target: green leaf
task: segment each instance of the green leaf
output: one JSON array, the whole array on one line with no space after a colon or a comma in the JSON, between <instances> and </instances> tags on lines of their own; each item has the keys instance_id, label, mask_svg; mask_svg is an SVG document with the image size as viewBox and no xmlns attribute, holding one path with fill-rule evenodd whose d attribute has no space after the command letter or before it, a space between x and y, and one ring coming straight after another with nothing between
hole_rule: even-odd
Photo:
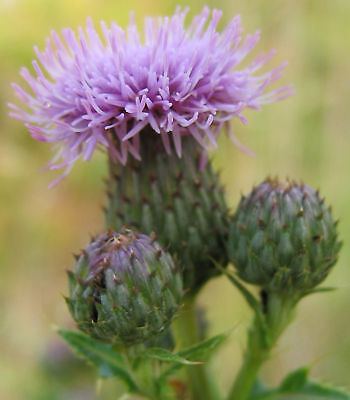
<instances>
[{"instance_id":1,"label":"green leaf","mask_svg":"<svg viewBox=\"0 0 350 400\"><path fill-rule=\"evenodd\" d=\"M350 400L350 395L338 389L316 382L308 381L309 367L302 367L291 373L285 378L278 389L268 389L255 392L251 394L250 400Z\"/></svg>"},{"instance_id":2,"label":"green leaf","mask_svg":"<svg viewBox=\"0 0 350 400\"><path fill-rule=\"evenodd\" d=\"M297 391L301 389L306 385L308 378L309 371L309 367L302 367L291 373L284 379L279 388L280 392L290 392Z\"/></svg>"},{"instance_id":3,"label":"green leaf","mask_svg":"<svg viewBox=\"0 0 350 400\"><path fill-rule=\"evenodd\" d=\"M261 314L262 312L261 306L259 302L255 297L244 285L240 283L238 279L236 278L231 274L226 271L225 272L225 273L228 278L233 284L242 294L250 306L255 312L257 315L257 313Z\"/></svg>"},{"instance_id":4,"label":"green leaf","mask_svg":"<svg viewBox=\"0 0 350 400\"><path fill-rule=\"evenodd\" d=\"M176 353L173 353L163 348L151 348L142 353L143 356L149 358L157 359L161 361L168 362L185 365L193 365L200 364L203 362L194 361L190 361Z\"/></svg>"},{"instance_id":5,"label":"green leaf","mask_svg":"<svg viewBox=\"0 0 350 400\"><path fill-rule=\"evenodd\" d=\"M183 357L197 359L201 359L202 357L209 356L215 350L227 339L228 336L225 332L224 334L220 334L199 343L187 349L182 350L177 353Z\"/></svg>"},{"instance_id":6,"label":"green leaf","mask_svg":"<svg viewBox=\"0 0 350 400\"><path fill-rule=\"evenodd\" d=\"M251 397L250 400L350 400L350 395L344 392L337 389L332 388L316 383L308 383L305 388L297 392L287 393L282 393L278 391L270 391L265 394L261 394L256 396Z\"/></svg>"},{"instance_id":7,"label":"green leaf","mask_svg":"<svg viewBox=\"0 0 350 400\"><path fill-rule=\"evenodd\" d=\"M239 290L246 300L249 305L253 310L255 314L256 318L256 326L259 330L259 333L262 343L265 343L266 346L269 346L270 340L270 336L268 328L266 323L261 305L254 295L242 284L239 281L236 277L229 273L221 267L217 265L217 266L228 278L235 287Z\"/></svg>"},{"instance_id":8,"label":"green leaf","mask_svg":"<svg viewBox=\"0 0 350 400\"><path fill-rule=\"evenodd\" d=\"M305 297L311 294L318 293L327 293L329 292L334 291L338 288L332 287L318 287L316 288L315 288L308 290L303 293L302 297Z\"/></svg>"},{"instance_id":9,"label":"green leaf","mask_svg":"<svg viewBox=\"0 0 350 400\"><path fill-rule=\"evenodd\" d=\"M127 370L122 356L115 351L110 344L106 344L92 338L80 332L62 329L57 329L59 334L72 348L78 355L83 357L96 366L98 369L99 376L106 378L108 377L115 376L121 379L128 386L129 390L137 390L137 386L130 374Z\"/></svg>"},{"instance_id":10,"label":"green leaf","mask_svg":"<svg viewBox=\"0 0 350 400\"><path fill-rule=\"evenodd\" d=\"M182 358L189 359L198 359L202 361L205 361L213 351L217 349L226 339L228 335L226 334L221 334L213 337L207 340L201 342L187 349L178 352L177 355ZM179 364L174 365L164 371L161 376L161 380L175 373L179 369L184 365Z\"/></svg>"}]
</instances>

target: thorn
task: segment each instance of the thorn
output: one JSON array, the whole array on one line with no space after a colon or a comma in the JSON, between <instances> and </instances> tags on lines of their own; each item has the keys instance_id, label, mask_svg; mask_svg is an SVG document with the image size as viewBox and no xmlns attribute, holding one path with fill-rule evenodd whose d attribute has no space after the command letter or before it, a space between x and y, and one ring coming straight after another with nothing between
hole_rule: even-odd
<instances>
[{"instance_id":1,"label":"thorn","mask_svg":"<svg viewBox=\"0 0 350 400\"><path fill-rule=\"evenodd\" d=\"M113 179L117 181L120 181L121 178L119 174L115 172L112 172Z\"/></svg>"},{"instance_id":2,"label":"thorn","mask_svg":"<svg viewBox=\"0 0 350 400\"><path fill-rule=\"evenodd\" d=\"M129 197L123 194L121 195L121 199L125 202L129 204L131 203L131 201Z\"/></svg>"},{"instance_id":3,"label":"thorn","mask_svg":"<svg viewBox=\"0 0 350 400\"><path fill-rule=\"evenodd\" d=\"M150 236L151 240L151 245L152 245L156 242L157 238L157 236L155 232L153 231L152 231L149 236Z\"/></svg>"},{"instance_id":4,"label":"thorn","mask_svg":"<svg viewBox=\"0 0 350 400\"><path fill-rule=\"evenodd\" d=\"M324 212L322 212L315 218L321 220L323 218L324 214Z\"/></svg>"},{"instance_id":5,"label":"thorn","mask_svg":"<svg viewBox=\"0 0 350 400\"><path fill-rule=\"evenodd\" d=\"M176 177L176 179L179 183L180 182L183 180L183 173L181 172L180 171Z\"/></svg>"},{"instance_id":6,"label":"thorn","mask_svg":"<svg viewBox=\"0 0 350 400\"><path fill-rule=\"evenodd\" d=\"M142 204L145 205L149 205L150 204L149 200L145 197L142 197Z\"/></svg>"},{"instance_id":7,"label":"thorn","mask_svg":"<svg viewBox=\"0 0 350 400\"><path fill-rule=\"evenodd\" d=\"M151 277L155 277L157 273L155 269L151 271L150 276Z\"/></svg>"},{"instance_id":8,"label":"thorn","mask_svg":"<svg viewBox=\"0 0 350 400\"><path fill-rule=\"evenodd\" d=\"M152 185L154 183L157 181L157 178L152 174L149 175L149 179Z\"/></svg>"},{"instance_id":9,"label":"thorn","mask_svg":"<svg viewBox=\"0 0 350 400\"><path fill-rule=\"evenodd\" d=\"M172 197L175 198L179 198L180 196L180 192L178 189L173 193Z\"/></svg>"},{"instance_id":10,"label":"thorn","mask_svg":"<svg viewBox=\"0 0 350 400\"><path fill-rule=\"evenodd\" d=\"M219 208L219 204L217 202L213 204L211 208L212 211L214 211L218 209Z\"/></svg>"},{"instance_id":11,"label":"thorn","mask_svg":"<svg viewBox=\"0 0 350 400\"><path fill-rule=\"evenodd\" d=\"M171 246L169 243L165 248L165 252L168 252Z\"/></svg>"},{"instance_id":12,"label":"thorn","mask_svg":"<svg viewBox=\"0 0 350 400\"><path fill-rule=\"evenodd\" d=\"M313 241L317 243L322 239L322 235L320 234L318 235L314 235L312 238Z\"/></svg>"},{"instance_id":13,"label":"thorn","mask_svg":"<svg viewBox=\"0 0 350 400\"><path fill-rule=\"evenodd\" d=\"M265 225L266 226L264 221L259 216L258 221L258 223L259 227L263 229L264 227L265 229Z\"/></svg>"},{"instance_id":14,"label":"thorn","mask_svg":"<svg viewBox=\"0 0 350 400\"><path fill-rule=\"evenodd\" d=\"M301 217L304 216L304 210L302 207L296 215L297 217Z\"/></svg>"}]
</instances>

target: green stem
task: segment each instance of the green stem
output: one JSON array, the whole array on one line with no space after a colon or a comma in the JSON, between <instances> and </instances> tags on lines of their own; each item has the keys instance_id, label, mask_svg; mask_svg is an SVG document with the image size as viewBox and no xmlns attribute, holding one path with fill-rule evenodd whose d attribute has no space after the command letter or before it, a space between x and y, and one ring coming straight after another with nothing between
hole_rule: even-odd
<instances>
[{"instance_id":1,"label":"green stem","mask_svg":"<svg viewBox=\"0 0 350 400\"><path fill-rule=\"evenodd\" d=\"M158 377L155 371L155 366L158 360L149 360L146 363L145 360L138 359L138 354L144 350L144 346L142 345L133 346L128 348L123 351L124 358L130 374L133 378L137 386L135 393L151 400L163 400L159 392L159 388L157 382Z\"/></svg>"},{"instance_id":2,"label":"green stem","mask_svg":"<svg viewBox=\"0 0 350 400\"><path fill-rule=\"evenodd\" d=\"M270 293L267 299L267 308L266 312L263 316L264 327L262 326L261 319L257 315L249 332L247 347L244 356L243 364L229 393L227 400L247 400L251 392L253 386L257 378L258 373L263 363L270 358L271 351L275 345L278 339L293 318L296 301L296 298L292 296L284 296L280 294Z\"/></svg>"},{"instance_id":3,"label":"green stem","mask_svg":"<svg viewBox=\"0 0 350 400\"><path fill-rule=\"evenodd\" d=\"M199 339L195 306L195 299L192 297L186 297L184 307L181 313L173 324L173 330L177 345L180 345L181 348L188 348L198 343ZM220 400L221 398L218 389L215 384L212 374L210 374L207 364L197 364L199 365L188 366L186 367L190 385L194 400Z\"/></svg>"}]
</instances>

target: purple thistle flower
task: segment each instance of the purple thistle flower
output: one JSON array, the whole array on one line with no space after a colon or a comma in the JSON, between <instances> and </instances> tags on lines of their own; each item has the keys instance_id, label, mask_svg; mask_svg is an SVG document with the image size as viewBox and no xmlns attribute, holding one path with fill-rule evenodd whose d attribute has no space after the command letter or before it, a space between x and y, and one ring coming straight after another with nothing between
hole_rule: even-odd
<instances>
[{"instance_id":1,"label":"purple thistle flower","mask_svg":"<svg viewBox=\"0 0 350 400\"><path fill-rule=\"evenodd\" d=\"M172 17L145 19L144 40L141 42L133 18L126 32L113 22L109 28L105 22L101 22L103 41L99 36L89 18L85 31L79 27L77 36L72 29L62 29L63 41L53 30L43 53L34 47L36 55L42 66L34 59L33 64L36 76L31 75L27 68L22 68L21 74L32 90L30 94L17 85L13 84L17 95L29 109L22 109L12 104L10 115L25 122L33 138L43 142L51 142L59 149L49 165L50 169L66 168L65 173L54 184L67 175L76 160L81 157L86 161L90 159L96 147L107 148L110 155L115 161L125 164L129 153L139 160L139 136L147 125L160 135L166 151L171 152L170 136L173 142L176 152L181 157L181 136L191 135L206 149L211 142L216 147L216 139L222 127L234 116L246 122L242 114L245 108L260 109L261 105L283 99L293 93L290 85L266 93L267 86L281 77L281 71L286 63L260 75L255 75L271 58L275 52L259 56L245 68L239 66L258 41L261 33L246 36L243 41L240 17L236 15L221 34L216 30L222 11L205 9L193 19L189 28L185 29L184 24L187 11L177 10Z\"/></svg>"}]
</instances>

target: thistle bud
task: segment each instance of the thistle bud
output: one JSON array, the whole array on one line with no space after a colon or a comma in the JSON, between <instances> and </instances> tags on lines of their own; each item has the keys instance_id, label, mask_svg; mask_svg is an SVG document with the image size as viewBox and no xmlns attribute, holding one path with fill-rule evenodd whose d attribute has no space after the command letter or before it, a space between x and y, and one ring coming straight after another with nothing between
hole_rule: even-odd
<instances>
[{"instance_id":1,"label":"thistle bud","mask_svg":"<svg viewBox=\"0 0 350 400\"><path fill-rule=\"evenodd\" d=\"M302 293L313 288L325 279L332 266L336 263L341 244L337 236L337 224L332 218L331 209L324 204L324 200L313 189L306 185L289 181L282 183L277 180L268 179L253 189L247 197L242 197L239 205L230 227L230 232L228 246L228 253L240 276L246 282L258 285L268 291L286 291L290 289Z\"/></svg>"},{"instance_id":2,"label":"thistle bud","mask_svg":"<svg viewBox=\"0 0 350 400\"><path fill-rule=\"evenodd\" d=\"M69 272L69 288L70 296L67 300L68 307L79 329L95 338L108 342L127 346L145 342L163 333L170 323L181 302L182 296L182 281L180 273L169 253L165 252L153 238L124 229L118 233L112 231L94 238L88 246L78 257L73 271Z\"/></svg>"},{"instance_id":3,"label":"thistle bud","mask_svg":"<svg viewBox=\"0 0 350 400\"><path fill-rule=\"evenodd\" d=\"M184 269L184 288L189 290L193 294L210 278L219 273L212 260L215 260L222 265L227 265L226 245L228 230L228 208L225 201L223 189L209 161L200 169L201 150L192 137L183 137L182 157L179 159L175 152L168 154L164 151L161 136L151 130L144 132L140 146L142 161L130 160L127 166L121 166L110 159L110 176L107 184L108 202L106 213L107 225L118 231L123 225L132 226L147 234L153 231L157 234L161 245L169 249L170 253L176 256L180 264Z\"/></svg>"}]
</instances>

